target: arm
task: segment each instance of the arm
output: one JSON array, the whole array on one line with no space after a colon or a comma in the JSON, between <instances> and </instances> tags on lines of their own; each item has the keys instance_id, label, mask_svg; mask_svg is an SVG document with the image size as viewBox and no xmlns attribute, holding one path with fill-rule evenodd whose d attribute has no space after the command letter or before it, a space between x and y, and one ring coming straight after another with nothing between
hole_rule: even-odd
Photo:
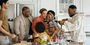
<instances>
[{"instance_id":1,"label":"arm","mask_svg":"<svg viewBox=\"0 0 90 45\"><path fill-rule=\"evenodd\" d=\"M0 31L5 34L13 38L14 38L16 37L17 36L6 31L1 27L2 23L2 21L0 21Z\"/></svg>"},{"instance_id":2,"label":"arm","mask_svg":"<svg viewBox=\"0 0 90 45\"><path fill-rule=\"evenodd\" d=\"M72 23L67 21L63 24L71 31L78 31L80 29L82 21L82 17L78 16L76 20L73 22L75 23ZM69 25L69 23L70 23L70 24Z\"/></svg>"},{"instance_id":3,"label":"arm","mask_svg":"<svg viewBox=\"0 0 90 45\"><path fill-rule=\"evenodd\" d=\"M57 31L58 30L60 29L57 27L59 27L53 19L53 21L54 25Z\"/></svg>"},{"instance_id":4,"label":"arm","mask_svg":"<svg viewBox=\"0 0 90 45\"><path fill-rule=\"evenodd\" d=\"M57 34L59 30L56 30L51 37L52 39L55 35L56 34Z\"/></svg>"},{"instance_id":5,"label":"arm","mask_svg":"<svg viewBox=\"0 0 90 45\"><path fill-rule=\"evenodd\" d=\"M20 18L17 17L15 20L14 24L15 28L14 26L15 30L15 34L16 33L18 37L18 41L21 42L21 40L23 40L21 35L20 34Z\"/></svg>"},{"instance_id":6,"label":"arm","mask_svg":"<svg viewBox=\"0 0 90 45\"><path fill-rule=\"evenodd\" d=\"M37 18L36 20L35 18L32 24L32 30L36 35L37 33L35 29L35 26L37 22Z\"/></svg>"}]
</instances>

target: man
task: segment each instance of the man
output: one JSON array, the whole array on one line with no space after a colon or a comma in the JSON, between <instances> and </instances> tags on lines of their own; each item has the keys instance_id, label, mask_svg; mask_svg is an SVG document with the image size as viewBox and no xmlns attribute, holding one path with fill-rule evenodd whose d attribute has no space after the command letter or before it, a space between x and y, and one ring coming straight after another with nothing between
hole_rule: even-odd
<instances>
[{"instance_id":1,"label":"man","mask_svg":"<svg viewBox=\"0 0 90 45\"><path fill-rule=\"evenodd\" d=\"M36 30L35 29L36 23L41 22L45 23L44 22L44 18L45 19L47 14L47 10L45 8L41 8L43 9L40 9L40 13L41 15L39 17L35 18L32 24L32 29L35 34L37 34Z\"/></svg>"},{"instance_id":2,"label":"man","mask_svg":"<svg viewBox=\"0 0 90 45\"><path fill-rule=\"evenodd\" d=\"M17 17L16 16L15 22L14 26L15 24L15 32L18 36L18 42L21 42L23 40L27 40L29 35L29 32L30 24L32 21L32 16L30 15L30 11L28 7L23 7L22 10L22 15L21 15Z\"/></svg>"},{"instance_id":3,"label":"man","mask_svg":"<svg viewBox=\"0 0 90 45\"><path fill-rule=\"evenodd\" d=\"M69 16L72 18L67 19L63 19L61 22L60 20L60 24L63 25L63 23L66 27L66 29L67 27L69 31L71 36L71 40L79 43L79 45L83 45L83 43L85 40L86 36L84 30L83 23L83 19L84 15L82 14L76 13L76 11L77 7L74 5L70 5L68 9Z\"/></svg>"},{"instance_id":4,"label":"man","mask_svg":"<svg viewBox=\"0 0 90 45\"><path fill-rule=\"evenodd\" d=\"M13 38L17 37L13 34L10 34L9 31L9 27L8 18L5 11L8 7L9 1L7 0L0 0L0 4L1 8L0 13L0 45L10 45L9 39L8 36L12 37Z\"/></svg>"}]
</instances>

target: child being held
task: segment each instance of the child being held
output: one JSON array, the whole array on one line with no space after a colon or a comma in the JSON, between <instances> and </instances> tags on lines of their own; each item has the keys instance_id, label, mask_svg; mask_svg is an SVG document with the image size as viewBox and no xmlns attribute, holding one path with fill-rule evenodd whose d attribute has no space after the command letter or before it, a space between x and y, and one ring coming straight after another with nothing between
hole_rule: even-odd
<instances>
[{"instance_id":1,"label":"child being held","mask_svg":"<svg viewBox=\"0 0 90 45\"><path fill-rule=\"evenodd\" d=\"M54 35L53 33L53 36L50 36L45 32L46 28L45 30L45 26L42 22L38 22L35 27L36 31L37 31L38 35L33 34L34 42L38 42L45 41L50 41L48 40L54 37L54 36L58 31L55 31Z\"/></svg>"},{"instance_id":2,"label":"child being held","mask_svg":"<svg viewBox=\"0 0 90 45\"><path fill-rule=\"evenodd\" d=\"M41 40L46 41L47 41L53 36L50 37L45 31L45 26L42 22L38 22L35 27L36 30L38 34L37 36L34 34L33 33L34 42L40 42ZM56 33L57 33L57 32L56 31ZM55 35L55 34L54 33L54 35Z\"/></svg>"}]
</instances>

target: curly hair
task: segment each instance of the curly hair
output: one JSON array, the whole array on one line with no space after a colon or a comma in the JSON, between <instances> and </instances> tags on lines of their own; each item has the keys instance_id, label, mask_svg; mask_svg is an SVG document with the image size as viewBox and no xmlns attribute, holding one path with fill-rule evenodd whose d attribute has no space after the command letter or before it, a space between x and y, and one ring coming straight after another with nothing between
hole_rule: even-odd
<instances>
[{"instance_id":1,"label":"curly hair","mask_svg":"<svg viewBox=\"0 0 90 45\"><path fill-rule=\"evenodd\" d=\"M41 33L45 31L45 26L42 22L38 22L35 27L36 31L39 33Z\"/></svg>"}]
</instances>

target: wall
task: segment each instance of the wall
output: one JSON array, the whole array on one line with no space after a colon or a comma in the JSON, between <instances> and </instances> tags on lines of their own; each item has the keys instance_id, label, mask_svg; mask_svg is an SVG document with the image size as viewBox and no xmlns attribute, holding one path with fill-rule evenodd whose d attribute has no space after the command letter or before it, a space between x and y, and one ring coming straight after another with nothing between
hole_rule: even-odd
<instances>
[{"instance_id":1,"label":"wall","mask_svg":"<svg viewBox=\"0 0 90 45\"><path fill-rule=\"evenodd\" d=\"M83 0L83 11L84 11L86 15L90 15L90 0Z\"/></svg>"}]
</instances>

